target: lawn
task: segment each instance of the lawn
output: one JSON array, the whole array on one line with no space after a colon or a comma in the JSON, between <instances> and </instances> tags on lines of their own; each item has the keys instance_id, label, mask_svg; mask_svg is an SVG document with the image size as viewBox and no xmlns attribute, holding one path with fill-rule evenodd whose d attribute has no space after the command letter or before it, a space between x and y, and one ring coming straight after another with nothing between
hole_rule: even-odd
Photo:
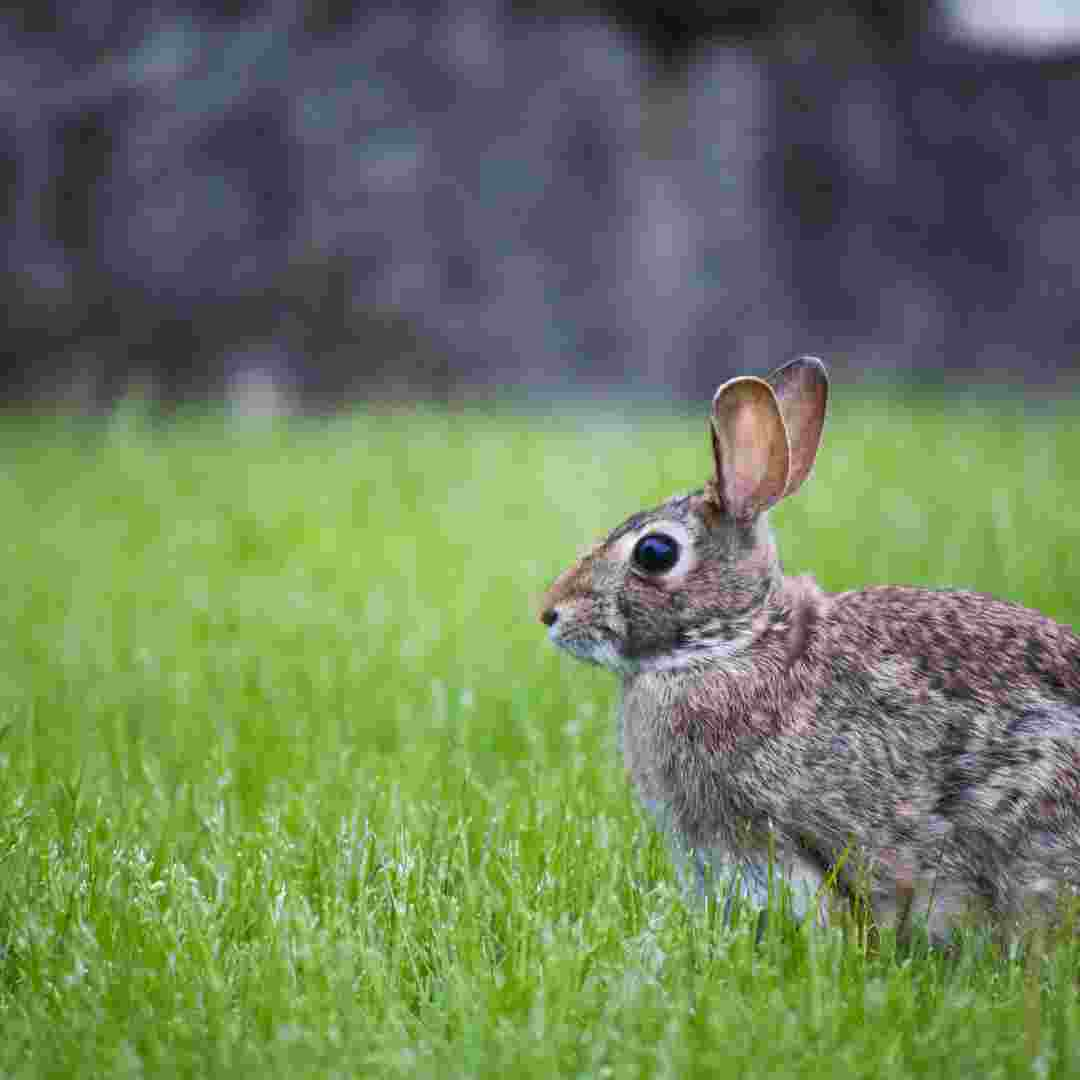
<instances>
[{"instance_id":1,"label":"lawn","mask_svg":"<svg viewBox=\"0 0 1080 1080\"><path fill-rule=\"evenodd\" d=\"M535 597L574 554L629 513L699 484L709 464L704 413L639 407L504 405L245 423L214 414L158 422L131 406L100 422L5 416L1 431L0 614L0 1075L399 1076L1063 1076L1080 1074L1080 950L1070 939L1006 953L974 935L949 957L867 940L854 924L816 933L775 918L758 944L749 918L723 928L714 909L685 902L664 849L636 806L614 747L614 681L552 650L534 616ZM815 476L774 518L788 571L812 571L829 590L888 581L975 588L1018 600L1080 625L1080 409L860 390L841 384Z\"/></svg>"}]
</instances>

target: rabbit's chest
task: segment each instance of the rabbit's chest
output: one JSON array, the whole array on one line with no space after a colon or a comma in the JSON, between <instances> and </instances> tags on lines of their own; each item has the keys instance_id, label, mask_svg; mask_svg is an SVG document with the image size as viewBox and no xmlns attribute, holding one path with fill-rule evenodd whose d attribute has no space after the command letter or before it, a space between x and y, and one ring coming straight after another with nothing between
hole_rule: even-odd
<instances>
[{"instance_id":1,"label":"rabbit's chest","mask_svg":"<svg viewBox=\"0 0 1080 1080\"><path fill-rule=\"evenodd\" d=\"M726 911L730 911L733 894L755 909L767 906L770 881L789 885L793 910L799 917L814 910L824 923L824 909L817 904L823 880L821 868L803 858L799 851L784 844L784 837L769 834L771 817L778 808L770 803L767 786L763 786L756 754L738 749L723 753L707 747L707 731L681 721L677 701L658 702L629 695L624 698L619 714L620 741L626 769L643 805L670 840L674 862L685 885L701 897L717 888L725 895ZM750 786L758 793L751 798L746 793Z\"/></svg>"},{"instance_id":2,"label":"rabbit's chest","mask_svg":"<svg viewBox=\"0 0 1080 1080\"><path fill-rule=\"evenodd\" d=\"M671 793L671 779L665 777L659 766L662 757L669 754L670 731L665 731L662 717L658 713L643 709L628 695L621 701L618 712L618 740L626 772L641 798L647 803L666 802Z\"/></svg>"},{"instance_id":3,"label":"rabbit's chest","mask_svg":"<svg viewBox=\"0 0 1080 1080\"><path fill-rule=\"evenodd\" d=\"M685 800L689 783L704 770L705 764L680 722L677 702L668 696L627 693L624 697L619 709L619 735L624 764L629 778L643 801L652 806Z\"/></svg>"},{"instance_id":4,"label":"rabbit's chest","mask_svg":"<svg viewBox=\"0 0 1080 1080\"><path fill-rule=\"evenodd\" d=\"M658 688L647 686L624 693L619 716L620 743L626 771L640 798L650 809L659 814L692 845L710 842L718 836L754 828L758 817L767 818L770 808L762 805L761 794L750 800L743 797L749 773L754 771L754 756L736 748L720 749L714 737L717 722L722 725L724 718L710 712L710 723L703 723L687 706L686 699L667 683Z\"/></svg>"}]
</instances>

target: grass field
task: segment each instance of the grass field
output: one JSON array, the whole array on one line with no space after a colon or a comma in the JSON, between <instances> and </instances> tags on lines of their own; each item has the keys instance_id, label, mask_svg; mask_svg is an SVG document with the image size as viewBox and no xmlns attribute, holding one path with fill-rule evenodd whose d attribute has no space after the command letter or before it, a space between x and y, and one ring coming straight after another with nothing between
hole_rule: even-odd
<instances>
[{"instance_id":1,"label":"grass field","mask_svg":"<svg viewBox=\"0 0 1080 1080\"><path fill-rule=\"evenodd\" d=\"M60 1075L797 1076L1064 1076L1080 1074L1080 949L1070 941L1007 956L972 939L952 957L871 947L849 929L812 933L775 918L758 946L748 919L724 930L714 909L686 906L661 843L639 813L614 750L612 678L553 651L532 614L535 596L581 547L632 511L698 484L708 465L704 415L556 407L548 413L492 406L458 411L406 411L259 426L199 416L156 425L128 408L103 423L5 418L0 435L0 588L0 1076ZM928 398L862 398L842 387L816 474L800 495L773 515L789 571L813 570L827 589L890 581L980 588L1080 623L1079 412Z\"/></svg>"}]
</instances>

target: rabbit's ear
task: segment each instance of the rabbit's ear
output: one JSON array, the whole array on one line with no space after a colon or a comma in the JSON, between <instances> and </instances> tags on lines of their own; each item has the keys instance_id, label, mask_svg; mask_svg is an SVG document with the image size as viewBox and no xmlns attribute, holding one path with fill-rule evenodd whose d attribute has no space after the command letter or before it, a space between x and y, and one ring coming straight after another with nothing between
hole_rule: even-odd
<instances>
[{"instance_id":1,"label":"rabbit's ear","mask_svg":"<svg viewBox=\"0 0 1080 1080\"><path fill-rule=\"evenodd\" d=\"M737 377L720 386L714 397L711 418L712 440L716 472L714 486L726 512L740 520L752 519L780 499L786 491L789 471L789 445L784 423L776 398L768 383L756 377Z\"/></svg>"},{"instance_id":2,"label":"rabbit's ear","mask_svg":"<svg viewBox=\"0 0 1080 1080\"><path fill-rule=\"evenodd\" d=\"M828 377L824 365L816 358L807 356L796 359L772 372L767 379L776 396L788 435L790 454L790 471L785 495L793 494L802 484L812 468L819 446L826 412L828 393Z\"/></svg>"}]
</instances>

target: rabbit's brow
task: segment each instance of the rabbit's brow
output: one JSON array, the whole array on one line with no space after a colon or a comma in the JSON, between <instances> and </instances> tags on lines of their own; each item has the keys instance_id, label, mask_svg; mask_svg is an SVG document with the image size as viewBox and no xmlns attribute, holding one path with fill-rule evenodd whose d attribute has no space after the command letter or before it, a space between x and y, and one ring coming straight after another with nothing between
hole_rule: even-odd
<instances>
[{"instance_id":1,"label":"rabbit's brow","mask_svg":"<svg viewBox=\"0 0 1080 1080\"><path fill-rule=\"evenodd\" d=\"M625 521L609 534L605 541L606 545L612 544L620 538L641 528L651 520L664 516L676 517L687 512L690 502L694 499L703 496L703 489L700 488L684 495L674 497L658 507L636 513Z\"/></svg>"}]
</instances>

